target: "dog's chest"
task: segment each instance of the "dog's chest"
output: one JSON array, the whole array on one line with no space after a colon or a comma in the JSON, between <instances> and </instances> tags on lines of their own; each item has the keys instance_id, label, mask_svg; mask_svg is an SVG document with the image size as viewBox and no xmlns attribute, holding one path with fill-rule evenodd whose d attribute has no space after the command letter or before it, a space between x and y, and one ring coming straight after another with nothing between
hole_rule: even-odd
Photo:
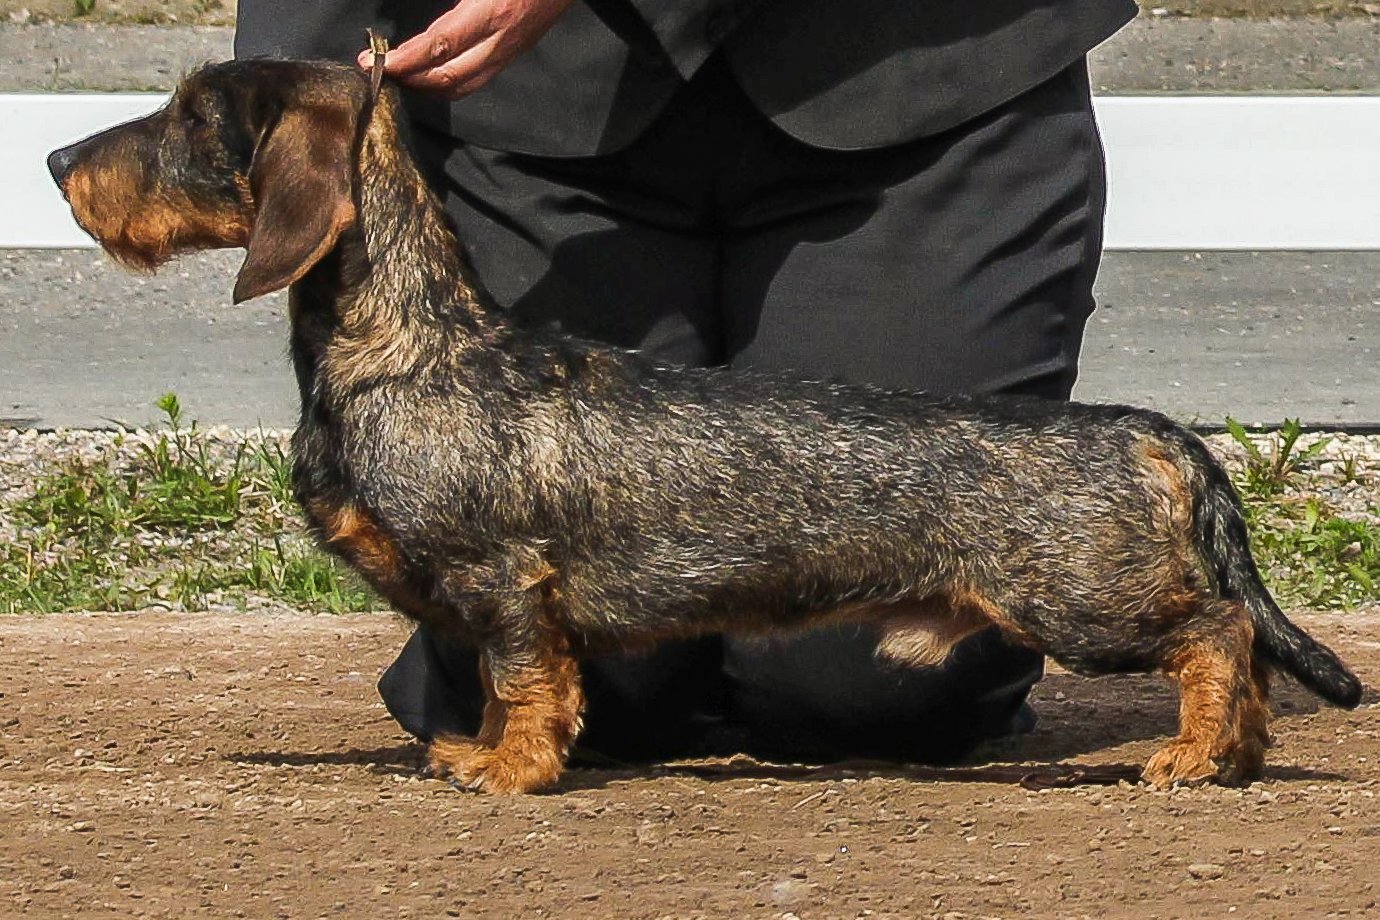
<instances>
[{"instance_id":1,"label":"dog's chest","mask_svg":"<svg viewBox=\"0 0 1380 920\"><path fill-rule=\"evenodd\" d=\"M349 499L318 494L304 498L303 507L312 528L327 548L342 558L376 590L399 610L417 619L425 619L437 612L426 585L430 580L407 555L374 514Z\"/></svg>"},{"instance_id":2,"label":"dog's chest","mask_svg":"<svg viewBox=\"0 0 1380 920\"><path fill-rule=\"evenodd\" d=\"M295 492L312 531L327 549L339 556L364 577L376 591L406 613L420 618L425 615L429 606L422 575L385 522L359 498L338 432L333 425L322 423L327 416L319 412L319 407L307 404L303 420L293 438Z\"/></svg>"}]
</instances>

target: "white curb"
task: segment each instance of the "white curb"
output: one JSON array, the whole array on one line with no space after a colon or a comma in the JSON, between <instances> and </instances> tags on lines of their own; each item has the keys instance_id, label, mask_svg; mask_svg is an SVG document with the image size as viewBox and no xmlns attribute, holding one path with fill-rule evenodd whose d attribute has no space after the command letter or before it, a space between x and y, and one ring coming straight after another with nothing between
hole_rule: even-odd
<instances>
[{"instance_id":1,"label":"white curb","mask_svg":"<svg viewBox=\"0 0 1380 920\"><path fill-rule=\"evenodd\" d=\"M1284 249L1307 250L1380 249L1380 97L1256 97L1113 97L1097 99L1097 112L1107 150L1109 180L1106 246L1115 249Z\"/></svg>"},{"instance_id":2,"label":"white curb","mask_svg":"<svg viewBox=\"0 0 1380 920\"><path fill-rule=\"evenodd\" d=\"M0 247L15 248L73 247L94 245L88 236L75 224L45 165L49 151L112 125L150 112L162 105L167 96L160 94L0 94L0 203Z\"/></svg>"}]
</instances>

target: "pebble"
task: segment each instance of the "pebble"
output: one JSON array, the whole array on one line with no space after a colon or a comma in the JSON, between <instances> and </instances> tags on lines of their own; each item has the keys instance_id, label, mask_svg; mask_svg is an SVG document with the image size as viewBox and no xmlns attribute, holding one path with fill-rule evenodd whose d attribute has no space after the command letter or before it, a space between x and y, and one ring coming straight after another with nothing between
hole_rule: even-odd
<instances>
[{"instance_id":1,"label":"pebble","mask_svg":"<svg viewBox=\"0 0 1380 920\"><path fill-rule=\"evenodd\" d=\"M1188 872L1191 877L1201 880L1213 880L1222 878L1225 873L1225 867L1219 864L1213 863L1197 863L1188 865Z\"/></svg>"}]
</instances>

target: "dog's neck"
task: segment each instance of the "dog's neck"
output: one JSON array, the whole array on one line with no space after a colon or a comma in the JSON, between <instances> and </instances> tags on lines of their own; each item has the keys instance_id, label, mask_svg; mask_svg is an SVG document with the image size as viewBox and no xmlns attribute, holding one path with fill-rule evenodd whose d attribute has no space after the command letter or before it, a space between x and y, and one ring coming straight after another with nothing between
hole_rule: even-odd
<instances>
[{"instance_id":1,"label":"dog's neck","mask_svg":"<svg viewBox=\"0 0 1380 920\"><path fill-rule=\"evenodd\" d=\"M455 360L471 349L490 343L506 324L496 310L484 304L440 205L401 143L394 118L394 105L383 98L362 138L359 156L355 225L343 233L335 249L291 289L295 346L308 352L316 373L326 373L332 388L348 387L386 377L415 374L440 360Z\"/></svg>"}]
</instances>

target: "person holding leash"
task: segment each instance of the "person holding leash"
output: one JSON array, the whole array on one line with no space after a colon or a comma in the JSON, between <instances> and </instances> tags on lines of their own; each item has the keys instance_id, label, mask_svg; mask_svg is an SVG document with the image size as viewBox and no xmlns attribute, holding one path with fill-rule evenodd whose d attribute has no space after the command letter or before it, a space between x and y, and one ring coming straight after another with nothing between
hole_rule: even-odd
<instances>
[{"instance_id":1,"label":"person holding leash","mask_svg":"<svg viewBox=\"0 0 1380 920\"><path fill-rule=\"evenodd\" d=\"M492 299L517 319L632 348L668 362L745 368L935 392L996 392L1066 400L1073 385L1100 254L1105 190L1103 159L1089 92L1085 54L1136 14L1132 0L928 0L462 0L458 3L332 0L311 4L240 0L235 54L371 62L360 50L366 26L394 41L384 72L405 89L415 147ZM1024 698L1044 669L1040 657L985 632L965 642L943 666L921 671L898 670L875 659L876 633L851 625L768 641L708 638L588 662L585 749L616 759L653 759L739 751L788 760L875 756L927 761L955 760L981 741L1034 723ZM482 698L474 653L419 628L379 684L385 703L404 728L424 739L477 726Z\"/></svg>"}]
</instances>

